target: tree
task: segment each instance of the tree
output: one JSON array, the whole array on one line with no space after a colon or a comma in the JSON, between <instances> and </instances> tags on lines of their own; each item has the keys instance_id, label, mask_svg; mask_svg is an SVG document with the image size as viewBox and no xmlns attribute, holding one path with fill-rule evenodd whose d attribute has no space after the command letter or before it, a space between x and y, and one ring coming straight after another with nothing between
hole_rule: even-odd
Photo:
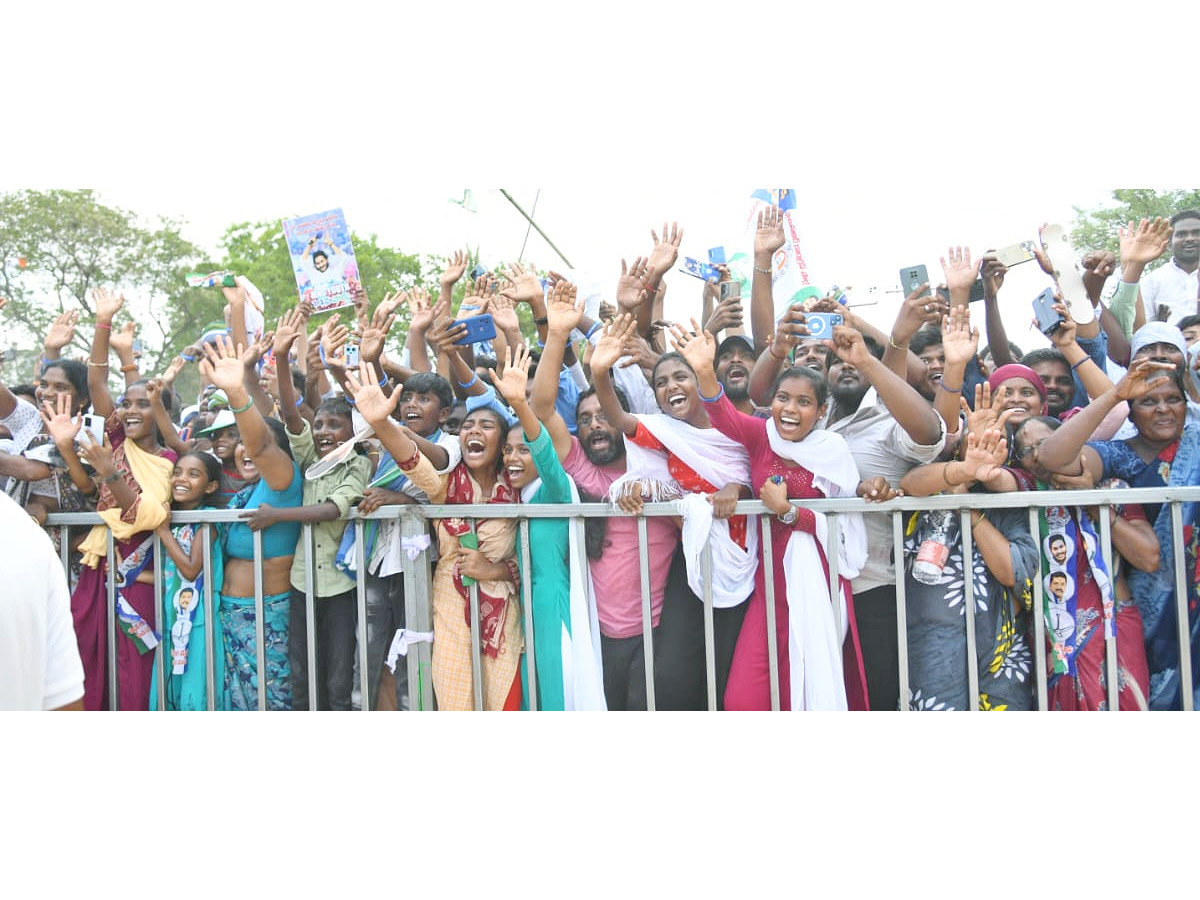
<instances>
[{"instance_id":1,"label":"tree","mask_svg":"<svg viewBox=\"0 0 1200 900\"><path fill-rule=\"evenodd\" d=\"M1161 191L1149 189L1118 189L1113 191L1113 205L1091 210L1074 207L1076 216L1071 236L1075 249L1081 253L1101 248L1119 254L1118 228L1132 221L1159 216L1168 218L1182 209L1200 209L1200 191L1176 189ZM1153 265L1161 265L1169 256L1165 255Z\"/></svg>"}]
</instances>

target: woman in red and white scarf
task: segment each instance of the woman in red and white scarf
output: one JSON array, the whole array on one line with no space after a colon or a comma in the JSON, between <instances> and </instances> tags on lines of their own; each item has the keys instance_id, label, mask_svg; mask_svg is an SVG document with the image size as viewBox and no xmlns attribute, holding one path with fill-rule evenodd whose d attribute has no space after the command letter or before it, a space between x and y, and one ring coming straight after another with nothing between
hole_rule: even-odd
<instances>
[{"instance_id":1,"label":"woman in red and white scarf","mask_svg":"<svg viewBox=\"0 0 1200 900\"><path fill-rule=\"evenodd\" d=\"M687 584L695 598L682 597L682 603L672 604L670 589L664 607L661 629L677 627L703 634L702 607L697 598L703 596L702 552L707 540L712 548L712 595L714 611L714 648L718 697L723 696L725 681L758 565L758 528L744 516L732 515L738 500L751 498L749 459L744 448L712 427L697 388L696 374L679 353L667 353L657 361L651 380L662 414L636 415L623 411L612 386L611 371L633 331L634 320L625 313L606 326L589 362L598 398L606 418L630 439L626 442L627 473L613 484L609 497L627 512L638 513L644 501L681 500L682 538ZM656 640L656 707L661 708L704 708L704 641L682 641L677 632Z\"/></svg>"}]
</instances>

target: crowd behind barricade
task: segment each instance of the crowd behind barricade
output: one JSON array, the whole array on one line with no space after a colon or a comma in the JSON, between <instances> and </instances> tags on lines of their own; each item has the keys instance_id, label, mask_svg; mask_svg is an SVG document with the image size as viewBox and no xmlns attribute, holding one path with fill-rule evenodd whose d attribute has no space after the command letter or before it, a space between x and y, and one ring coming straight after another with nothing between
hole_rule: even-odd
<instances>
[{"instance_id":1,"label":"crowd behind barricade","mask_svg":"<svg viewBox=\"0 0 1200 900\"><path fill-rule=\"evenodd\" d=\"M1200 485L1200 211L1132 223L1120 231L1120 255L1092 250L1078 260L1083 289L1038 247L1036 259L1058 291L1046 302L1050 345L1023 354L1008 338L997 310L1007 268L997 254L948 249L942 286L912 285L889 332L874 327L832 295L791 303L777 319L772 260L785 242L782 213L770 206L757 217L749 298L723 288L733 277L723 264L701 288L695 319L664 322L665 277L676 265L683 230L665 224L646 256L621 262L615 291L590 319L574 283L515 264L472 278L457 310L450 299L469 262L461 251L448 258L437 298L418 287L371 302L360 290L349 324L300 304L258 328L242 286L224 287L229 329L184 349L161 376L140 371L120 290L95 290L90 357L81 362L62 355L83 323L69 310L54 320L31 383L0 377L0 516L10 551L63 560L77 655L48 671L43 703L0 663L0 706L63 705L82 696L85 709L154 709L258 709L263 689L266 709L403 709L416 704L392 649L405 628L404 567L434 559L430 593L433 691L437 709L543 709L645 710L649 679L655 709L707 709L712 666L719 709L771 709L773 657L781 709L1035 709L1035 667L1043 657L1050 709L1085 709L1175 709L1196 692L1198 664L1183 685L1170 504L1090 506L1045 506L1032 523L1027 508L972 510L969 561L962 558L957 511L913 512L897 549L890 516L880 513L821 515L806 499ZM394 516L347 527L347 514L409 504L564 504L601 501L620 511L576 529L564 518L436 518L427 547L404 536ZM1195 664L1200 635L1196 503L1183 505L1187 644ZM237 522L171 524L171 511L241 510ZM411 316L402 357L383 349L402 306ZM185 365L199 366L201 394L181 399L172 386ZM908 691L903 697L896 582L903 583ZM89 529L52 524L52 513L92 511L103 521ZM646 502L676 501L678 516L638 518ZM768 532L736 505L760 499L770 513ZM366 582L365 654L359 642L357 578ZM980 281L986 348L968 301ZM538 334L533 346L523 337L517 312L526 305ZM639 567L649 561L649 649ZM115 585L116 645L109 645L109 581ZM365 658L367 695L354 699L357 660ZM975 653L967 645L966 603L974 603ZM473 318L487 316L495 335L480 343ZM312 466L335 452L339 461L306 478ZM1171 261L1143 277L1146 266L1170 250ZM1111 533L1111 561L1101 551L1101 531ZM711 639L702 598L711 596ZM1115 637L1116 670L1104 659Z\"/></svg>"}]
</instances>

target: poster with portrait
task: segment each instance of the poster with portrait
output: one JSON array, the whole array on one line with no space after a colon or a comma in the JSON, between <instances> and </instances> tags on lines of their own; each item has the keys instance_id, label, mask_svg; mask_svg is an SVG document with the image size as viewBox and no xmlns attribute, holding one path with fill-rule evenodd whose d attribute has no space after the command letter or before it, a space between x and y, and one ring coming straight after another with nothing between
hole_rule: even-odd
<instances>
[{"instance_id":1,"label":"poster with portrait","mask_svg":"<svg viewBox=\"0 0 1200 900\"><path fill-rule=\"evenodd\" d=\"M349 232L341 209L339 208L282 221L283 232L291 257L301 302L308 300L316 314L353 306L353 294L360 286L359 274Z\"/></svg>"}]
</instances>

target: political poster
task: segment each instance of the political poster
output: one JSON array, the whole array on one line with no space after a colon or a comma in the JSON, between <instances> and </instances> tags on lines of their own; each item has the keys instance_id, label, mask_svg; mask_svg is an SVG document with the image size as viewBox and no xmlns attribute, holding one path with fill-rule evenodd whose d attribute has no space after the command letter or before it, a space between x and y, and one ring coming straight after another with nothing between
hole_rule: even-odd
<instances>
[{"instance_id":1,"label":"political poster","mask_svg":"<svg viewBox=\"0 0 1200 900\"><path fill-rule=\"evenodd\" d=\"M283 231L291 258L301 301L308 301L316 314L353 306L353 294L360 286L360 278L349 232L341 209L338 208L282 221Z\"/></svg>"}]
</instances>

